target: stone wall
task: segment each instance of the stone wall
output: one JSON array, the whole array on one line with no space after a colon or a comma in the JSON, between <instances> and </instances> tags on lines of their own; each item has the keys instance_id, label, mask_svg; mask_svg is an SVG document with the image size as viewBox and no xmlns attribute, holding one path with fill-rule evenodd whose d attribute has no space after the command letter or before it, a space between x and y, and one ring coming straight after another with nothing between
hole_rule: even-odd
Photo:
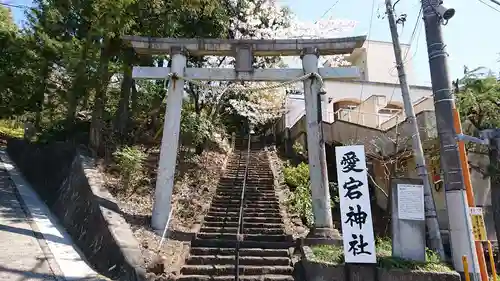
<instances>
[{"instance_id":1,"label":"stone wall","mask_svg":"<svg viewBox=\"0 0 500 281\"><path fill-rule=\"evenodd\" d=\"M114 199L104 188L102 178L93 168L90 159L80 156L75 146L69 143L39 144L32 144L22 140L13 139L8 141L7 152L25 178L33 187L66 229L91 266L101 274L114 279L135 281L144 279L143 261L139 246L132 233L129 226L120 214L120 210Z\"/></svg>"},{"instance_id":2,"label":"stone wall","mask_svg":"<svg viewBox=\"0 0 500 281\"><path fill-rule=\"evenodd\" d=\"M336 265L320 262L313 260L313 254L309 247L302 247L302 259L300 263L302 279L308 281L322 281L326 280L333 281L460 281L460 275L455 272L433 272L415 271L393 270L387 270L382 268L378 268L373 265L350 265L346 268L345 265Z\"/></svg>"}]
</instances>

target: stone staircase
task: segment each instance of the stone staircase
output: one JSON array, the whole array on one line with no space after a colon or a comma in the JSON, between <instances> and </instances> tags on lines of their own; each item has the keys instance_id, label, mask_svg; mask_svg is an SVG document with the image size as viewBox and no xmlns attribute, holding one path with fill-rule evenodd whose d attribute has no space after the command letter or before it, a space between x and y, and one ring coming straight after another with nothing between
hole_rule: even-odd
<instances>
[{"instance_id":1,"label":"stone staircase","mask_svg":"<svg viewBox=\"0 0 500 281\"><path fill-rule=\"evenodd\" d=\"M285 234L277 198L274 191L273 178L265 153L261 145L252 143L248 176L246 183L245 196L243 239L240 243L239 256L239 273L240 280L271 281L294 281L289 249L294 246L291 237ZM211 206L199 232L191 244L190 256L181 270L181 275L176 279L182 281L200 281L210 280L231 281L235 280L235 266L236 236L238 225L240 203L246 160L246 142L241 141L236 144L236 150L227 163L226 173L221 179Z\"/></svg>"}]
</instances>

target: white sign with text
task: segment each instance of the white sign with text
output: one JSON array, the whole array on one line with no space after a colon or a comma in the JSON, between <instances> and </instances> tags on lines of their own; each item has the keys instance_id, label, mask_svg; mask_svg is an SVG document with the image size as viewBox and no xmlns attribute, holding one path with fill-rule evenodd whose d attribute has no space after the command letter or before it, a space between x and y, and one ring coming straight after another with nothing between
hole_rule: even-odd
<instances>
[{"instance_id":1,"label":"white sign with text","mask_svg":"<svg viewBox=\"0 0 500 281\"><path fill-rule=\"evenodd\" d=\"M374 235L369 191L367 175L367 170L364 146L360 145L353 146L340 146L335 148L341 214L344 254L346 263L376 263L375 239Z\"/></svg>"},{"instance_id":2,"label":"white sign with text","mask_svg":"<svg viewBox=\"0 0 500 281\"><path fill-rule=\"evenodd\" d=\"M398 218L404 220L425 220L424 198L423 185L402 184L398 184L397 186L398 214Z\"/></svg>"}]
</instances>

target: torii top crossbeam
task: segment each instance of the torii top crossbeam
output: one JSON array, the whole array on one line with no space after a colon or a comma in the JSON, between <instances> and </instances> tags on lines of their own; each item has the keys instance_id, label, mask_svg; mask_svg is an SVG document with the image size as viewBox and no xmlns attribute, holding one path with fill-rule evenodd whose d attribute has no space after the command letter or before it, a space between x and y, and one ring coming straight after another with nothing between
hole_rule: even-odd
<instances>
[{"instance_id":1,"label":"torii top crossbeam","mask_svg":"<svg viewBox=\"0 0 500 281\"><path fill-rule=\"evenodd\" d=\"M305 39L288 39L268 40L264 39L260 40L212 39L204 39L188 38L184 39L174 38L157 38L133 36L123 36L122 39L129 42L138 54L169 54L173 47L180 47L188 51L191 55L200 56L206 55L229 56L235 56L236 51L235 46L245 46L250 49L254 56L299 56L304 49L313 47L318 49L321 55L331 55L348 54L352 53L354 49L361 48L366 39L366 36L362 36L339 38Z\"/></svg>"}]
</instances>

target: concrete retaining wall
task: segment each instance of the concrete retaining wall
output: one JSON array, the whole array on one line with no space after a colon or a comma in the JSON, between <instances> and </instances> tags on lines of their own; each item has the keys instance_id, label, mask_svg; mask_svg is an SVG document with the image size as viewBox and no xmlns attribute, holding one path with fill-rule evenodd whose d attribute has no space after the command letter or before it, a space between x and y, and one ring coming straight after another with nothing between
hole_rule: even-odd
<instances>
[{"instance_id":1,"label":"concrete retaining wall","mask_svg":"<svg viewBox=\"0 0 500 281\"><path fill-rule=\"evenodd\" d=\"M103 181L93 168L90 159L80 156L75 146L67 143L58 143L45 145L28 143L22 140L13 139L8 141L7 152L25 178L38 193L69 233L92 267L101 274L114 279L135 281L144 279L143 261L139 246L132 233L129 226L122 217L118 206L113 198L103 186Z\"/></svg>"}]
</instances>

